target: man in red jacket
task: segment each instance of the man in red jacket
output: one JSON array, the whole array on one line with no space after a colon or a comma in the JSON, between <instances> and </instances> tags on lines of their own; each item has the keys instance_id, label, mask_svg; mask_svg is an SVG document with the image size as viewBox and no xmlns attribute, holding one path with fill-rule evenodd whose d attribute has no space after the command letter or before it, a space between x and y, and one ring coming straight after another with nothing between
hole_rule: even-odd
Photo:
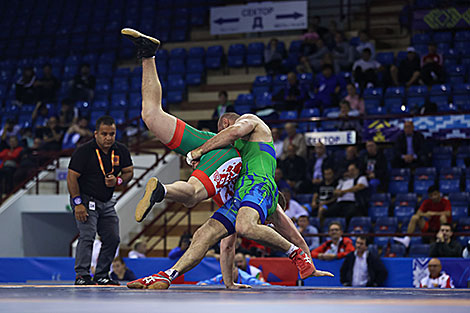
<instances>
[{"instance_id":1,"label":"man in red jacket","mask_svg":"<svg viewBox=\"0 0 470 313\"><path fill-rule=\"evenodd\" d=\"M322 260L331 260L344 258L347 255L355 250L354 246L351 239L346 237L343 238L342 235L343 234L341 224L337 222L330 223L328 233L331 239L325 242L317 248L311 252L312 258L316 258Z\"/></svg>"},{"instance_id":2,"label":"man in red jacket","mask_svg":"<svg viewBox=\"0 0 470 313\"><path fill-rule=\"evenodd\" d=\"M0 152L0 195L3 193L8 194L13 188L13 175L17 168L20 157L20 154L23 148L18 145L18 138L12 135L9 139L9 148L6 148Z\"/></svg>"}]
</instances>

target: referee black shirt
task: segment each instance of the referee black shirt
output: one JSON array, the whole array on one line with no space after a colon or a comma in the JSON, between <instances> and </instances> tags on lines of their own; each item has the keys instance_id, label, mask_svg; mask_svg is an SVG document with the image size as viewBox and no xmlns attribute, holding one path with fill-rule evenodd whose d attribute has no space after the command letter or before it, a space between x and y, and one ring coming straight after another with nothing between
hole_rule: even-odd
<instances>
[{"instance_id":1,"label":"referee black shirt","mask_svg":"<svg viewBox=\"0 0 470 313\"><path fill-rule=\"evenodd\" d=\"M105 177L101 169L99 160L96 151L98 148L104 168L105 173L113 173L116 178L122 169L133 165L129 152L126 146L120 143L115 142L106 155L98 146L95 139L93 139L75 150L71 158L68 168L76 172L81 174L78 180L80 194L85 194L103 202L109 201L113 195L114 187L107 187L105 184ZM114 168L112 168L112 162L111 157L114 150Z\"/></svg>"}]
</instances>

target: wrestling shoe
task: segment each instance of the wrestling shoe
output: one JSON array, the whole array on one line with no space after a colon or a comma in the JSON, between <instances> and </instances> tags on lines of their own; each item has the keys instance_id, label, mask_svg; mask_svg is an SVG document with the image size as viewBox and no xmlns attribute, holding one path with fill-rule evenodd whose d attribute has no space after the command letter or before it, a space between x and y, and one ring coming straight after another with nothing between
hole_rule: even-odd
<instances>
[{"instance_id":1,"label":"wrestling shoe","mask_svg":"<svg viewBox=\"0 0 470 313\"><path fill-rule=\"evenodd\" d=\"M153 177L147 182L144 195L137 205L135 212L135 220L140 223L148 214L151 210L154 204L160 202L164 199L165 193L165 189L163 185L159 181L157 177Z\"/></svg>"},{"instance_id":2,"label":"wrestling shoe","mask_svg":"<svg viewBox=\"0 0 470 313\"><path fill-rule=\"evenodd\" d=\"M129 28L125 28L121 30L121 34L122 34L129 39L136 45L137 49L137 58L150 58L155 56L159 46L161 42L158 39L145 35L133 29Z\"/></svg>"},{"instance_id":3,"label":"wrestling shoe","mask_svg":"<svg viewBox=\"0 0 470 313\"><path fill-rule=\"evenodd\" d=\"M75 285L97 285L98 283L92 280L90 275L85 275L81 276L77 276L75 281Z\"/></svg>"},{"instance_id":4,"label":"wrestling shoe","mask_svg":"<svg viewBox=\"0 0 470 313\"><path fill-rule=\"evenodd\" d=\"M298 249L291 253L289 257L296 266L298 269L300 276L301 279L305 279L312 275L314 273L315 269L313 265L312 261L310 258L302 249L298 248Z\"/></svg>"},{"instance_id":5,"label":"wrestling shoe","mask_svg":"<svg viewBox=\"0 0 470 313\"><path fill-rule=\"evenodd\" d=\"M93 280L99 285L112 285L119 286L120 284L119 282L112 280L111 279L107 277L97 278L95 277Z\"/></svg>"},{"instance_id":6,"label":"wrestling shoe","mask_svg":"<svg viewBox=\"0 0 470 313\"><path fill-rule=\"evenodd\" d=\"M127 287L133 289L168 289L171 283L171 281L169 277L165 272L161 271L157 274L155 274L136 280L127 283Z\"/></svg>"}]
</instances>

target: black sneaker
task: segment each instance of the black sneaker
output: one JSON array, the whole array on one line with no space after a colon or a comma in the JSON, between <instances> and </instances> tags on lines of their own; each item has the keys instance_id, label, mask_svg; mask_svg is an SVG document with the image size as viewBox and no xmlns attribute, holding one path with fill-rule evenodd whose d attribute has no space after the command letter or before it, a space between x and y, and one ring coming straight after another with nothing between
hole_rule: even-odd
<instances>
[{"instance_id":1,"label":"black sneaker","mask_svg":"<svg viewBox=\"0 0 470 313\"><path fill-rule=\"evenodd\" d=\"M139 202L136 208L135 213L135 217L136 221L140 223L148 214L151 210L154 204L160 202L164 199L165 193L164 186L159 181L157 177L152 177L147 183L145 190L144 196Z\"/></svg>"},{"instance_id":2,"label":"black sneaker","mask_svg":"<svg viewBox=\"0 0 470 313\"><path fill-rule=\"evenodd\" d=\"M120 284L119 282L112 280L111 279L107 277L97 278L95 276L94 281L97 285L114 285L119 286Z\"/></svg>"},{"instance_id":3,"label":"black sneaker","mask_svg":"<svg viewBox=\"0 0 470 313\"><path fill-rule=\"evenodd\" d=\"M92 280L90 275L85 275L81 276L77 276L75 281L75 285L98 285L98 283Z\"/></svg>"},{"instance_id":4,"label":"black sneaker","mask_svg":"<svg viewBox=\"0 0 470 313\"><path fill-rule=\"evenodd\" d=\"M121 34L122 34L129 39L136 45L137 49L137 58L149 58L154 57L158 49L160 42L158 39L145 35L133 29L129 28L125 28L121 30Z\"/></svg>"}]
</instances>

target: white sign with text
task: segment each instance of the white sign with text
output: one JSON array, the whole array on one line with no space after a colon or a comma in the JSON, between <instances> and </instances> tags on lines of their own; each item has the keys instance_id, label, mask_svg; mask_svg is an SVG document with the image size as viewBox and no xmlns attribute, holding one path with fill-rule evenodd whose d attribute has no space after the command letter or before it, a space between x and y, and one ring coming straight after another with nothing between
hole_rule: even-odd
<instances>
[{"instance_id":1,"label":"white sign with text","mask_svg":"<svg viewBox=\"0 0 470 313\"><path fill-rule=\"evenodd\" d=\"M313 146L319 142L323 143L325 145L347 145L356 144L356 131L333 131L331 132L309 132L304 134L305 136L306 144L309 146Z\"/></svg>"}]
</instances>

